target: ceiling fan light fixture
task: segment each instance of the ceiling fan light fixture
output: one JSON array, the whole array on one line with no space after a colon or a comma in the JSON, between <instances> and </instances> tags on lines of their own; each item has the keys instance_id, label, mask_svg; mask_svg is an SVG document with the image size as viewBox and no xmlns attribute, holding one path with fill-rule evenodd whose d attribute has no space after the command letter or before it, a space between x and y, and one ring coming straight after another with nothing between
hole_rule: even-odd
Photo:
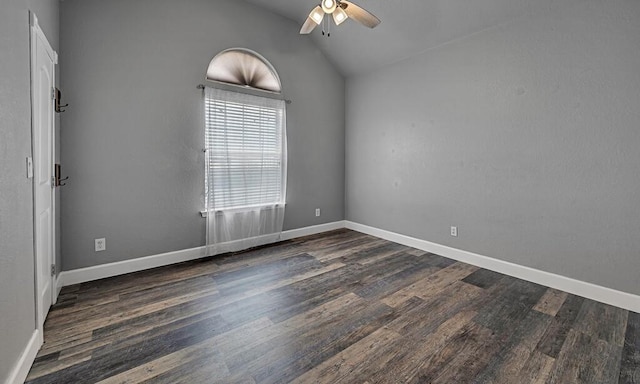
<instances>
[{"instance_id":1,"label":"ceiling fan light fixture","mask_svg":"<svg viewBox=\"0 0 640 384\"><path fill-rule=\"evenodd\" d=\"M337 8L337 4L336 0L322 0L321 4L322 8L325 13L329 14L333 13L336 9Z\"/></svg>"},{"instance_id":2,"label":"ceiling fan light fixture","mask_svg":"<svg viewBox=\"0 0 640 384\"><path fill-rule=\"evenodd\" d=\"M323 22L325 15L331 14L336 25L341 25L346 19L351 19L369 28L373 28L380 24L380 19L366 10L347 0L320 0L320 3L311 12L303 24L300 30L299 34L308 34ZM330 23L326 22L322 32L323 35L330 36ZM327 30L325 35L325 26Z\"/></svg>"},{"instance_id":3,"label":"ceiling fan light fixture","mask_svg":"<svg viewBox=\"0 0 640 384\"><path fill-rule=\"evenodd\" d=\"M337 7L332 15L335 23L335 24L339 26L342 23L346 20L347 20L348 16L344 10L342 8L338 7L338 9Z\"/></svg>"},{"instance_id":4,"label":"ceiling fan light fixture","mask_svg":"<svg viewBox=\"0 0 640 384\"><path fill-rule=\"evenodd\" d=\"M324 17L324 12L320 9L317 8L313 10L309 16L316 24L320 24L322 21Z\"/></svg>"}]
</instances>

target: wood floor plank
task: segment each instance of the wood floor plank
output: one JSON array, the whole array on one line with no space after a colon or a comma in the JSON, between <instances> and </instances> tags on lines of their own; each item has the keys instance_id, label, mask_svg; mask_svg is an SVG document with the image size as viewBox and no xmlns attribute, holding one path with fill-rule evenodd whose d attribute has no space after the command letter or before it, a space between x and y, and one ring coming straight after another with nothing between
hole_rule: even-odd
<instances>
[{"instance_id":1,"label":"wood floor plank","mask_svg":"<svg viewBox=\"0 0 640 384\"><path fill-rule=\"evenodd\" d=\"M629 312L628 317L624 344L621 361L621 367L619 379L619 383L640 383L640 314L633 312Z\"/></svg>"},{"instance_id":2,"label":"wood floor plank","mask_svg":"<svg viewBox=\"0 0 640 384\"><path fill-rule=\"evenodd\" d=\"M555 289L549 288L541 298L533 309L540 312L547 314L551 316L555 316L568 296L568 293L560 291Z\"/></svg>"},{"instance_id":3,"label":"wood floor plank","mask_svg":"<svg viewBox=\"0 0 640 384\"><path fill-rule=\"evenodd\" d=\"M470 320L477 314L472 311L458 313L440 325L436 330L428 331L417 329L412 333L388 345L387 352L392 356L385 364L378 367L370 367L376 370L370 375L372 383L409 382L421 372L430 372L437 373L447 364L455 353L453 349L447 348L448 343L456 339L463 339L469 334L480 329Z\"/></svg>"},{"instance_id":4,"label":"wood floor plank","mask_svg":"<svg viewBox=\"0 0 640 384\"><path fill-rule=\"evenodd\" d=\"M141 384L191 384L195 383L218 384L240 383L255 384L255 382L250 376L236 377L229 375L224 363L216 360L212 361L207 360L206 355L202 358L193 360L178 369L170 370L146 380L139 382Z\"/></svg>"},{"instance_id":5,"label":"wood floor plank","mask_svg":"<svg viewBox=\"0 0 640 384\"><path fill-rule=\"evenodd\" d=\"M324 235L316 236L312 236L306 239L302 239L298 244L305 252L310 251L318 251L322 249L328 248L338 244L360 238L366 238L374 240L373 237L359 232L344 230L338 230L328 233L325 237Z\"/></svg>"},{"instance_id":6,"label":"wood floor plank","mask_svg":"<svg viewBox=\"0 0 640 384\"><path fill-rule=\"evenodd\" d=\"M29 381L48 375L53 374L56 372L90 360L91 358L91 351L87 351L89 352L79 353L69 357L43 361L34 362L33 368L30 371L26 380Z\"/></svg>"},{"instance_id":7,"label":"wood floor plank","mask_svg":"<svg viewBox=\"0 0 640 384\"><path fill-rule=\"evenodd\" d=\"M257 370L253 377L260 383L277 383L288 382L362 339L392 320L398 315L389 307L381 303L367 306L363 311L356 311L349 315L349 321L334 325L331 333L317 333L304 335L303 338L316 341L307 343L298 352L289 356L283 356L274 363L272 367L268 368L264 366Z\"/></svg>"},{"instance_id":8,"label":"wood floor plank","mask_svg":"<svg viewBox=\"0 0 640 384\"><path fill-rule=\"evenodd\" d=\"M100 381L101 384L114 384L121 383L126 384L142 382L152 379L156 382L166 380L170 377L174 380L178 377L188 376L195 370L199 369L203 366L212 366L212 370L206 372L216 374L207 377L213 382L222 381L228 377L229 373L222 354L234 344L246 342L248 338L253 337L261 330L274 324L266 318L262 318L253 322L188 347L166 355L145 364L139 365L129 370Z\"/></svg>"},{"instance_id":9,"label":"wood floor plank","mask_svg":"<svg viewBox=\"0 0 640 384\"><path fill-rule=\"evenodd\" d=\"M348 308L362 307L366 304L364 300L358 296L352 293L347 293L331 301L288 319L271 327L264 329L259 336L246 343L237 345L235 349L230 351L226 351L231 370L235 371L237 366L240 371L242 365L263 354L278 346L283 342L293 342L303 334L314 328L320 328L321 324L330 324L335 317L344 315Z\"/></svg>"},{"instance_id":10,"label":"wood floor plank","mask_svg":"<svg viewBox=\"0 0 640 384\"><path fill-rule=\"evenodd\" d=\"M410 248L395 243L387 242L388 243L362 251L350 254L344 257L344 261L351 261L356 262L362 265L369 265L389 257L403 253L407 254L404 252Z\"/></svg>"},{"instance_id":11,"label":"wood floor plank","mask_svg":"<svg viewBox=\"0 0 640 384\"><path fill-rule=\"evenodd\" d=\"M431 253L418 249L413 248L409 250L406 252L415 256L423 256Z\"/></svg>"},{"instance_id":12,"label":"wood floor plank","mask_svg":"<svg viewBox=\"0 0 640 384\"><path fill-rule=\"evenodd\" d=\"M489 288L500 280L504 275L499 273L484 269L479 269L461 280L469 284L475 285L481 288Z\"/></svg>"},{"instance_id":13,"label":"wood floor plank","mask_svg":"<svg viewBox=\"0 0 640 384\"><path fill-rule=\"evenodd\" d=\"M479 311L478 317L473 320L488 328L500 333L510 333L514 325L524 320L546 290L546 287L516 279L504 279L505 288L500 296L489 302L482 308Z\"/></svg>"},{"instance_id":14,"label":"wood floor plank","mask_svg":"<svg viewBox=\"0 0 640 384\"><path fill-rule=\"evenodd\" d=\"M120 294L117 301L104 303L97 303L89 308L87 308L70 313L63 317L58 317L51 319L47 322L47 328L57 333L59 329L69 329L70 325L77 323L80 318L83 322L86 325L90 319L104 319L105 315L111 312L123 312L133 308L168 301L172 303L180 301L177 299L183 297L183 301L189 301L193 298L203 296L207 296L218 291L216 284L208 277L200 276L167 284L157 285L146 289Z\"/></svg>"},{"instance_id":15,"label":"wood floor plank","mask_svg":"<svg viewBox=\"0 0 640 384\"><path fill-rule=\"evenodd\" d=\"M371 264L371 268L365 267L364 271L371 271L368 273L360 274L354 283L350 284L350 288L359 295L366 298L384 297L397 290L405 287L412 280L411 276L415 275L424 276L429 276L441 269L436 267L431 267L428 263L418 260L413 256L401 252L394 255L393 260L383 262L377 261ZM378 267L382 265L386 266L383 269Z\"/></svg>"},{"instance_id":16,"label":"wood floor plank","mask_svg":"<svg viewBox=\"0 0 640 384\"><path fill-rule=\"evenodd\" d=\"M305 253L299 253L288 257L282 257L274 260L268 261L258 265L248 266L241 269L236 269L212 274L211 277L220 288L231 285L231 286L245 284L249 281L253 281L260 279L270 278L274 280L278 278L281 273L294 273L299 270L315 266L321 266L317 259L310 255Z\"/></svg>"},{"instance_id":17,"label":"wood floor plank","mask_svg":"<svg viewBox=\"0 0 640 384\"><path fill-rule=\"evenodd\" d=\"M378 277L375 281L369 282L361 288L354 290L357 294L365 298L372 299L383 299L412 284L437 272L446 267L452 265L455 261L430 254L425 254L409 265L405 268L393 274L382 277ZM411 254L403 252L398 258L404 257Z\"/></svg>"},{"instance_id":18,"label":"wood floor plank","mask_svg":"<svg viewBox=\"0 0 640 384\"><path fill-rule=\"evenodd\" d=\"M81 332L89 332L104 326L129 319L131 319L169 307L195 299L212 295L216 295L218 292L214 286L203 290L183 295L171 297L165 300L160 301L132 308L128 307L124 312L118 313L106 312L108 313L97 313L80 322L76 321L64 327L54 327L50 333L54 335L52 340L63 340L72 335Z\"/></svg>"},{"instance_id":19,"label":"wood floor plank","mask_svg":"<svg viewBox=\"0 0 640 384\"><path fill-rule=\"evenodd\" d=\"M575 329L597 338L621 347L624 345L627 318L629 313L625 310L591 300L585 300L577 317L574 326Z\"/></svg>"},{"instance_id":20,"label":"wood floor plank","mask_svg":"<svg viewBox=\"0 0 640 384\"><path fill-rule=\"evenodd\" d=\"M98 305L103 305L116 302L120 299L120 294L112 294L108 295L98 296L93 298L80 300L75 299L67 305L55 306L53 310L47 316L48 320L53 320L57 318L68 318L69 314L84 310L90 309Z\"/></svg>"},{"instance_id":21,"label":"wood floor plank","mask_svg":"<svg viewBox=\"0 0 640 384\"><path fill-rule=\"evenodd\" d=\"M577 296L569 295L557 313L537 347L538 350L550 357L556 359L565 341L567 335L574 323L585 299Z\"/></svg>"},{"instance_id":22,"label":"wood floor plank","mask_svg":"<svg viewBox=\"0 0 640 384\"><path fill-rule=\"evenodd\" d=\"M531 310L527 314L521 321L514 322L513 327L502 334L496 333L496 337L495 344L499 346L499 350L493 353L488 362L484 370L476 378L481 382L500 383L509 384L521 372L552 320L550 316L541 313L537 311Z\"/></svg>"},{"instance_id":23,"label":"wood floor plank","mask_svg":"<svg viewBox=\"0 0 640 384\"><path fill-rule=\"evenodd\" d=\"M213 372L217 372L217 377L211 378L221 380L228 376L228 371L224 363L209 341L206 341L165 355L157 359L145 364L139 365L131 369L98 382L100 384L133 384L156 378L159 375L170 371L175 375L177 370L181 376L189 373L194 368L189 362L198 361L203 365L215 365Z\"/></svg>"},{"instance_id":24,"label":"wood floor plank","mask_svg":"<svg viewBox=\"0 0 640 384\"><path fill-rule=\"evenodd\" d=\"M620 360L622 349L618 346L579 331L571 329L568 334L565 343L556 360L548 382L552 384L569 383L614 383L618 380L620 368Z\"/></svg>"},{"instance_id":25,"label":"wood floor plank","mask_svg":"<svg viewBox=\"0 0 640 384\"><path fill-rule=\"evenodd\" d=\"M389 328L403 335L407 335L418 330L427 331L434 330L447 320L462 310L474 310L480 299L483 293L482 289L469 284L457 281L444 288L440 294L425 300L423 298L421 304L403 313L395 320L388 325Z\"/></svg>"},{"instance_id":26,"label":"wood floor plank","mask_svg":"<svg viewBox=\"0 0 640 384\"><path fill-rule=\"evenodd\" d=\"M89 282L76 285L78 288L75 292L77 296L77 303L81 303L93 300L98 299L106 294L124 294L136 291L142 289L148 289L160 285L208 274L221 269L216 263L208 262L203 259L166 266L156 268Z\"/></svg>"},{"instance_id":27,"label":"wood floor plank","mask_svg":"<svg viewBox=\"0 0 640 384\"><path fill-rule=\"evenodd\" d=\"M93 336L91 331L79 331L64 337L56 337L50 336L45 340L43 345L38 353L38 356L42 356L54 353L61 353L63 350L77 346L91 341ZM49 334L53 333L49 331Z\"/></svg>"},{"instance_id":28,"label":"wood floor plank","mask_svg":"<svg viewBox=\"0 0 640 384\"><path fill-rule=\"evenodd\" d=\"M522 384L544 384L548 382L550 374L556 360L538 351L534 350L529 357L529 358L525 363L522 369L517 376Z\"/></svg>"},{"instance_id":29,"label":"wood floor plank","mask_svg":"<svg viewBox=\"0 0 640 384\"><path fill-rule=\"evenodd\" d=\"M291 294L292 289L285 289L291 299L286 305L272 306L267 315L272 322L279 323L298 315L311 311L333 300L352 292L344 287L332 287L324 291L316 291L296 290Z\"/></svg>"},{"instance_id":30,"label":"wood floor plank","mask_svg":"<svg viewBox=\"0 0 640 384\"><path fill-rule=\"evenodd\" d=\"M278 243L274 245L254 249L237 253L231 253L218 256L211 258L210 263L215 264L215 269L206 274L213 276L219 274L256 266L279 259L293 256L307 252L296 242L292 240Z\"/></svg>"},{"instance_id":31,"label":"wood floor plank","mask_svg":"<svg viewBox=\"0 0 640 384\"><path fill-rule=\"evenodd\" d=\"M440 364L447 362L441 369L434 369L430 367L423 367L418 375L411 380L412 383L421 383L428 382L437 384L483 382L476 379L479 372L481 372L490 361L491 355L501 348L497 339L497 335L490 330L473 322L467 331L454 338L440 351L436 355Z\"/></svg>"},{"instance_id":32,"label":"wood floor plank","mask_svg":"<svg viewBox=\"0 0 640 384\"><path fill-rule=\"evenodd\" d=\"M369 299L378 299L386 297L402 289L415 282L433 274L442 268L431 266L425 263L416 265L412 265L389 276L382 277L371 283L362 286L354 290L355 293L362 297Z\"/></svg>"},{"instance_id":33,"label":"wood floor plank","mask_svg":"<svg viewBox=\"0 0 640 384\"><path fill-rule=\"evenodd\" d=\"M350 293L324 305L320 308L300 315L278 324L277 328L267 330L266 337L256 345L238 350L235 354L228 356L227 360L230 370L235 373L249 365L261 367L263 362L276 360L280 358L274 351L281 351L287 358L291 352L299 352L304 346L299 343L299 339L312 339L313 335L324 335L328 328L340 325L340 320L348 313L362 313L368 308L368 303L357 295Z\"/></svg>"},{"instance_id":34,"label":"wood floor plank","mask_svg":"<svg viewBox=\"0 0 640 384\"><path fill-rule=\"evenodd\" d=\"M383 245L389 242L381 239L373 240L365 237L361 237L345 242L337 244L332 246L309 252L312 255L318 260L322 262L326 262L344 257L373 248Z\"/></svg>"},{"instance_id":35,"label":"wood floor plank","mask_svg":"<svg viewBox=\"0 0 640 384\"><path fill-rule=\"evenodd\" d=\"M397 307L410 298L416 296L424 299L435 296L449 285L464 278L478 269L477 267L462 263L457 262L405 288L383 299L383 302L392 307Z\"/></svg>"},{"instance_id":36,"label":"wood floor plank","mask_svg":"<svg viewBox=\"0 0 640 384\"><path fill-rule=\"evenodd\" d=\"M292 382L302 384L311 382L329 384L345 382L353 382L361 378L361 370L365 368L371 360L379 362L392 355L385 352L385 347L402 336L386 327L377 330L371 334L303 374L298 377Z\"/></svg>"},{"instance_id":37,"label":"wood floor plank","mask_svg":"<svg viewBox=\"0 0 640 384\"><path fill-rule=\"evenodd\" d=\"M44 343L29 373L26 383L281 383L287 382L308 383L640 383L640 315L350 230L342 229L242 251L153 269L63 288L45 324Z\"/></svg>"}]
</instances>

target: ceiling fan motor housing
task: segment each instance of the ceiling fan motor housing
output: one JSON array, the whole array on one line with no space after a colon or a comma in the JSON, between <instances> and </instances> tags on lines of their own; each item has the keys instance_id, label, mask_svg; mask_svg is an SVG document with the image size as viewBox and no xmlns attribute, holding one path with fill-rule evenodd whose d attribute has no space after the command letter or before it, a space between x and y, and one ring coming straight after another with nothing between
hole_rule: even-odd
<instances>
[{"instance_id":1,"label":"ceiling fan motor housing","mask_svg":"<svg viewBox=\"0 0 640 384\"><path fill-rule=\"evenodd\" d=\"M336 0L322 0L321 4L322 8L325 13L330 14L334 12L337 7L337 3Z\"/></svg>"}]
</instances>

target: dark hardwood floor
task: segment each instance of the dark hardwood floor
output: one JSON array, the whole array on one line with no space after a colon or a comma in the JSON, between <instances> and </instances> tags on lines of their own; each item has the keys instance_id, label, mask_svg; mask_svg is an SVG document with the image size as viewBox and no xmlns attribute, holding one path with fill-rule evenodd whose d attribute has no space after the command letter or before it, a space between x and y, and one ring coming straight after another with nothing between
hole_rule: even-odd
<instances>
[{"instance_id":1,"label":"dark hardwood floor","mask_svg":"<svg viewBox=\"0 0 640 384\"><path fill-rule=\"evenodd\" d=\"M640 315L349 230L339 230L233 255L214 257L63 288L45 323L45 342L29 374L28 383L281 383L285 382L310 383L640 383Z\"/></svg>"}]
</instances>

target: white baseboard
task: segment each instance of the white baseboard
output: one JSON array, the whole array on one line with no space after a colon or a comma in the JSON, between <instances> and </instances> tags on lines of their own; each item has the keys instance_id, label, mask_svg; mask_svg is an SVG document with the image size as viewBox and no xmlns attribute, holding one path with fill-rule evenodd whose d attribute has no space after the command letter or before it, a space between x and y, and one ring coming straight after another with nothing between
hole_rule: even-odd
<instances>
[{"instance_id":1,"label":"white baseboard","mask_svg":"<svg viewBox=\"0 0 640 384\"><path fill-rule=\"evenodd\" d=\"M71 270L61 272L60 277L63 286L71 285L106 278L153 268L206 257L207 246L193 248L133 259Z\"/></svg>"},{"instance_id":2,"label":"white baseboard","mask_svg":"<svg viewBox=\"0 0 640 384\"><path fill-rule=\"evenodd\" d=\"M401 244L518 278L581 296L587 298L636 312L640 312L640 296L551 273L431 242L361 224L349 221L338 221L329 223L285 231L281 235L281 240L288 240L299 237L306 236L343 228L347 228ZM61 287L177 263L211 256L211 250L205 246L144 257L140 258L62 272L59 276L57 286L58 292Z\"/></svg>"},{"instance_id":3,"label":"white baseboard","mask_svg":"<svg viewBox=\"0 0 640 384\"><path fill-rule=\"evenodd\" d=\"M551 273L458 249L384 230L345 220L345 227L357 231L449 258L542 285L560 290L597 301L636 312L640 312L640 296Z\"/></svg>"},{"instance_id":4,"label":"white baseboard","mask_svg":"<svg viewBox=\"0 0 640 384\"><path fill-rule=\"evenodd\" d=\"M5 383L8 384L22 384L25 380L40 348L43 343L43 333L36 329L33 332L31 337L18 361L10 373Z\"/></svg>"},{"instance_id":5,"label":"white baseboard","mask_svg":"<svg viewBox=\"0 0 640 384\"><path fill-rule=\"evenodd\" d=\"M307 236L330 231L345 228L345 221L338 221L334 222L312 226L295 229L282 232L281 236L281 240L288 240L300 237Z\"/></svg>"},{"instance_id":6,"label":"white baseboard","mask_svg":"<svg viewBox=\"0 0 640 384\"><path fill-rule=\"evenodd\" d=\"M211 256L216 253L210 247L202 246L194 248L143 257L139 258L61 272L58 279L61 287L120 275L172 264L199 259L205 257ZM281 233L280 240L287 240L295 238L324 232L342 228L345 226L344 221L334 222L285 231ZM222 244L232 248L233 242Z\"/></svg>"},{"instance_id":7,"label":"white baseboard","mask_svg":"<svg viewBox=\"0 0 640 384\"><path fill-rule=\"evenodd\" d=\"M54 278L54 284L55 294L53 298L52 304L56 304L57 302L58 297L63 286L62 285L62 281L61 274L57 274L59 275Z\"/></svg>"}]
</instances>

